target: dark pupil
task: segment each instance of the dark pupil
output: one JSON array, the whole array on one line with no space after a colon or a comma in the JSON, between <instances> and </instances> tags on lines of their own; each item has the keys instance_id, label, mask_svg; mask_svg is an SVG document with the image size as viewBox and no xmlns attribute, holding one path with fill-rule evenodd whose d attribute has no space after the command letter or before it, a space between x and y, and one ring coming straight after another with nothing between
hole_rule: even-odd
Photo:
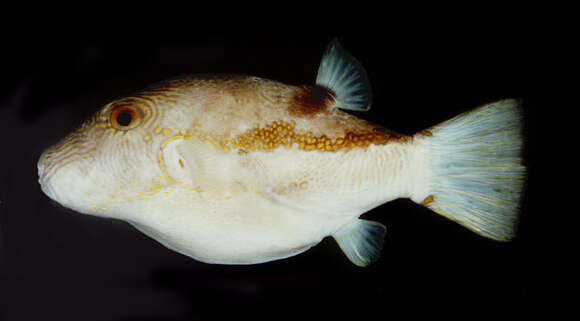
<instances>
[{"instance_id":1,"label":"dark pupil","mask_svg":"<svg viewBox=\"0 0 580 321\"><path fill-rule=\"evenodd\" d=\"M122 126L127 126L131 123L132 119L132 115L128 112L122 112L117 115L117 123Z\"/></svg>"}]
</instances>

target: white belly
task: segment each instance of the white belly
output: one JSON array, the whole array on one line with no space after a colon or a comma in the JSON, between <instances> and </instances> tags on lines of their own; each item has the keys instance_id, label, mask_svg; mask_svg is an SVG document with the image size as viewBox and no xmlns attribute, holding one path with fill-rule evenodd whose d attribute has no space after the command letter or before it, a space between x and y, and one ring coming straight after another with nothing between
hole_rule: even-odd
<instances>
[{"instance_id":1,"label":"white belly","mask_svg":"<svg viewBox=\"0 0 580 321\"><path fill-rule=\"evenodd\" d=\"M400 195L401 181L396 173L401 171L403 145L393 144L387 153L386 146L330 153L280 148L270 153L260 152L244 154L220 153L210 149L177 143L164 149L164 159L168 174L180 183L141 204L142 208L126 219L143 232L170 248L204 262L213 263L246 264L263 262L295 255L318 243L325 237L331 235L366 211Z\"/></svg>"}]
</instances>

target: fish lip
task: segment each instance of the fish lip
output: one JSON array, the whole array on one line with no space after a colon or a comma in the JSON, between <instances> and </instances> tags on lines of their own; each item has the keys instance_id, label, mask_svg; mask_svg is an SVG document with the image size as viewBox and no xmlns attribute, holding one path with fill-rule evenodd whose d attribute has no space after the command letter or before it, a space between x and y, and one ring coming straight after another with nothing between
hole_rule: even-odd
<instances>
[{"instance_id":1,"label":"fish lip","mask_svg":"<svg viewBox=\"0 0 580 321\"><path fill-rule=\"evenodd\" d=\"M54 200L54 195L52 190L49 185L45 184L44 185L41 181L40 183L40 186L43 193L45 194L50 198Z\"/></svg>"},{"instance_id":2,"label":"fish lip","mask_svg":"<svg viewBox=\"0 0 580 321\"><path fill-rule=\"evenodd\" d=\"M39 179L39 181L41 180L44 172L45 164L44 166L44 161L45 157L44 154L42 154L39 159L37 163L37 167Z\"/></svg>"},{"instance_id":3,"label":"fish lip","mask_svg":"<svg viewBox=\"0 0 580 321\"><path fill-rule=\"evenodd\" d=\"M37 163L38 177L38 181L41 186L45 185L45 170L44 172L46 165L45 166L46 160L46 156L44 152L40 157Z\"/></svg>"},{"instance_id":4,"label":"fish lip","mask_svg":"<svg viewBox=\"0 0 580 321\"><path fill-rule=\"evenodd\" d=\"M47 158L44 152L40 157L37 163L38 175L38 182L43 193L45 194L50 198L54 200L55 198L54 190L53 189L49 183L46 178L46 174L45 170L46 166L46 160Z\"/></svg>"}]
</instances>

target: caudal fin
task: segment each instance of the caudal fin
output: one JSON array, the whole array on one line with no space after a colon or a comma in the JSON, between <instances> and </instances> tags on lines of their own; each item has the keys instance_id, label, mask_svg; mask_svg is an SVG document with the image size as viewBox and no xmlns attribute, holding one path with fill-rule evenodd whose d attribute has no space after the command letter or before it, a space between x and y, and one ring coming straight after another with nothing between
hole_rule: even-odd
<instances>
[{"instance_id":1,"label":"caudal fin","mask_svg":"<svg viewBox=\"0 0 580 321\"><path fill-rule=\"evenodd\" d=\"M505 100L486 105L442 123L418 134L416 139L421 141L421 155L425 178L425 185L413 199L440 214L483 236L500 241L508 241L514 237L518 220L519 204L525 176L525 168L522 163L522 119L517 100Z\"/></svg>"}]
</instances>

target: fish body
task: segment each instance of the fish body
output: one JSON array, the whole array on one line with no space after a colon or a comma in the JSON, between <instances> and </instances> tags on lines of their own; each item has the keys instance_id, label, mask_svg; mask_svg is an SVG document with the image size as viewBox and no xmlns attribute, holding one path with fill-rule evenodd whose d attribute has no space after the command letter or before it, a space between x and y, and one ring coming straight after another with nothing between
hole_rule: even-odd
<instances>
[{"instance_id":1,"label":"fish body","mask_svg":"<svg viewBox=\"0 0 580 321\"><path fill-rule=\"evenodd\" d=\"M524 173L520 155L521 141L517 100L508 100L488 105L412 136L401 135L354 116L343 110L367 110L372 100L368 79L361 65L334 41L325 51L315 86L293 86L256 77L223 75L183 76L154 85L138 93L109 103L78 129L42 154L38 163L40 188L50 197L63 205L82 213L125 220L141 231L173 250L207 263L250 264L280 259L303 252L328 236L333 236L352 263L365 266L379 257L386 228L380 223L359 219L361 214L388 201L403 197L424 205L485 236L500 240L512 239L517 218L517 209ZM458 196L464 186L469 188L463 196ZM446 151L454 150L454 155L446 155Z\"/></svg>"}]
</instances>

